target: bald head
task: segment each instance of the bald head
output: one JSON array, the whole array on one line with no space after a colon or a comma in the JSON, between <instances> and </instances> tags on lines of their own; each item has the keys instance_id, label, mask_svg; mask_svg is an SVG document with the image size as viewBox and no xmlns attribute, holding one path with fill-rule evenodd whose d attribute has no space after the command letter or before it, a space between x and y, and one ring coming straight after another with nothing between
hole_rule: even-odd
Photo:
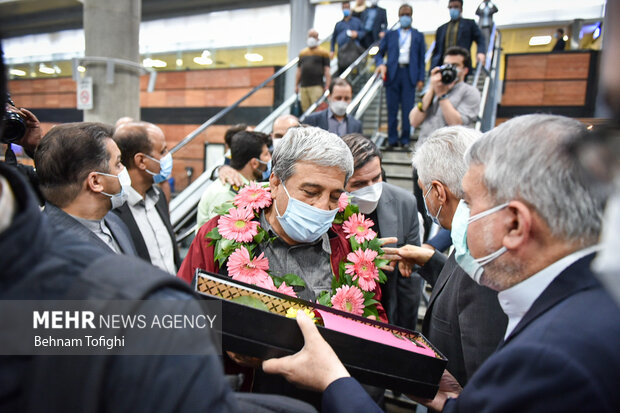
<instances>
[{"instance_id":1,"label":"bald head","mask_svg":"<svg viewBox=\"0 0 620 413\"><path fill-rule=\"evenodd\" d=\"M122 127L116 129L113 138L121 151L121 162L129 169L135 168L134 158L137 153L141 153L152 156L161 151L162 144L165 146L165 137L163 131L157 126L148 122L129 122L122 124Z\"/></svg>"},{"instance_id":2,"label":"bald head","mask_svg":"<svg viewBox=\"0 0 620 413\"><path fill-rule=\"evenodd\" d=\"M122 126L130 123L134 123L135 121L133 118L129 117L122 117L118 119L115 124L115 130Z\"/></svg>"},{"instance_id":3,"label":"bald head","mask_svg":"<svg viewBox=\"0 0 620 413\"><path fill-rule=\"evenodd\" d=\"M272 133L273 139L278 139L282 138L287 131L292 127L296 127L300 126L298 118L292 115L285 115L278 117L275 121L273 125L273 129Z\"/></svg>"},{"instance_id":4,"label":"bald head","mask_svg":"<svg viewBox=\"0 0 620 413\"><path fill-rule=\"evenodd\" d=\"M317 39L318 41L319 37L318 31L313 28L308 31L308 37L313 37Z\"/></svg>"}]
</instances>

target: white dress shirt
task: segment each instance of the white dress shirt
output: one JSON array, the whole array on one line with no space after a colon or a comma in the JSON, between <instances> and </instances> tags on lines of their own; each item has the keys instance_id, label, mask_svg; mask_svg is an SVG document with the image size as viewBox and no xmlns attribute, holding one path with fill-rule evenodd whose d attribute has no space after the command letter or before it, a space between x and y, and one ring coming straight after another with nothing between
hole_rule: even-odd
<instances>
[{"instance_id":1,"label":"white dress shirt","mask_svg":"<svg viewBox=\"0 0 620 413\"><path fill-rule=\"evenodd\" d=\"M405 30L399 29L399 55L398 64L409 64L412 33L412 28Z\"/></svg>"},{"instance_id":2,"label":"white dress shirt","mask_svg":"<svg viewBox=\"0 0 620 413\"><path fill-rule=\"evenodd\" d=\"M577 251L562 258L523 281L505 290L498 293L498 300L504 312L508 317L508 323L505 335L505 339L509 336L536 300L558 275L568 267L578 260L596 251L600 247L597 245Z\"/></svg>"},{"instance_id":3,"label":"white dress shirt","mask_svg":"<svg viewBox=\"0 0 620 413\"><path fill-rule=\"evenodd\" d=\"M145 199L132 187L126 188L128 196L127 203L139 229L148 251L152 264L171 274L175 274L176 270L174 259L173 246L171 238L165 225L156 208L157 201L159 200L159 195L155 190L151 189L147 191Z\"/></svg>"}]
</instances>

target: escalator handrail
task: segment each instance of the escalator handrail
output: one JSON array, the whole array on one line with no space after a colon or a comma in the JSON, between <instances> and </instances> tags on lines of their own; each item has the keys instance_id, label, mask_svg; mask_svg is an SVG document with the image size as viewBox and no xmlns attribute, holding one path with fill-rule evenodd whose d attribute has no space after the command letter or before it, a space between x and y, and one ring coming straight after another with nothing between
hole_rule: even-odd
<instances>
[{"instance_id":1,"label":"escalator handrail","mask_svg":"<svg viewBox=\"0 0 620 413\"><path fill-rule=\"evenodd\" d=\"M496 32L496 25L497 24L493 23L491 34L489 40L489 44L486 51L484 64L480 64L480 62L477 63L475 74L472 83L473 86L477 87L478 81L482 70L484 70L488 77L490 73L490 67L492 60L494 51L494 47Z\"/></svg>"},{"instance_id":2,"label":"escalator handrail","mask_svg":"<svg viewBox=\"0 0 620 413\"><path fill-rule=\"evenodd\" d=\"M498 90L492 91L493 95L489 96L491 88L490 87L491 83L496 84L498 77L498 68L499 62L497 53L501 47L501 35L499 32L493 32L492 38L494 42L492 54L492 62L489 74L485 80L483 90L481 97L478 120L475 125L475 129L479 131L481 130L483 117L487 104L488 98L495 99L494 95ZM497 33L497 36L494 35Z\"/></svg>"}]
</instances>

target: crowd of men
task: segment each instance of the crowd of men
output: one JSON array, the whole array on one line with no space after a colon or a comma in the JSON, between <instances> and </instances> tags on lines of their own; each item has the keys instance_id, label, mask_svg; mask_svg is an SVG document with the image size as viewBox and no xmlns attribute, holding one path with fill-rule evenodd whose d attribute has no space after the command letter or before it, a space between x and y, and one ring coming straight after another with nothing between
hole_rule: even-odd
<instances>
[{"instance_id":1,"label":"crowd of men","mask_svg":"<svg viewBox=\"0 0 620 413\"><path fill-rule=\"evenodd\" d=\"M23 108L6 107L27 119L25 134L17 141L33 159L36 171L17 168L9 148L0 168L0 300L165 299L197 306L190 288L198 269L227 275L229 266L217 259L217 247L208 236L221 219L219 206L232 200L243 186L260 181L269 188L271 202L257 214L259 223L269 236L255 246L268 260L273 275L297 274L305 283L294 290L300 299L313 301L329 289L351 247L342 226L333 224L343 192L374 224L373 229L384 242L387 282L373 289L378 321L416 330L424 281L432 288L421 331L449 361L433 400L411 398L435 411L487 412L620 411L620 395L614 387L620 380L620 307L593 270L593 261L608 275L620 271L609 258L619 238L608 222L616 222L619 188L595 180L582 144L593 136L579 120L555 115L534 114L516 117L483 134L468 127L477 114L478 91L464 82L472 63L467 49L458 44L462 31L480 34L462 17L462 0L449 1L450 22L438 28L439 61L456 67L456 79L446 84L438 67L431 67L428 90L415 108L411 94L423 87L423 38L411 25L412 6L399 7L400 29L387 32L378 3L343 3L344 17L332 42L343 48L348 37L365 46L379 40L378 69L387 82L390 133L397 131L396 116L399 105L404 114L400 137L391 133L388 145L409 145L410 125L421 130L411 159L419 197L386 181L380 148L362 133L360 122L345 113L352 96L351 84L339 77L330 82L323 53L316 52L316 42L308 42L309 65L323 74L311 83L300 65L298 83L307 103L327 87L330 107L307 117L303 123L289 114L276 119L270 135L254 131L245 124L235 125L226 133L227 158L200 199L194 238L185 257L180 254L171 223L164 183L171 175L173 161L162 129L148 122L120 118L115 126L90 121L56 125L43 136L36 115ZM296 317L306 344L297 354L265 361L229 352L223 362L211 351L200 355L100 356L0 356L0 411L150 411L361 412L380 411L382 390L359 384L350 374L313 323L301 310ZM422 244L420 209L450 236L453 248L445 252ZM618 183L617 124L602 141L614 155L608 172ZM254 392L236 392L224 373L246 372ZM618 114L618 98L610 92L607 102ZM203 346L211 350L215 344L207 337ZM3 75L0 95L6 95L6 83ZM601 259L602 230L606 260Z\"/></svg>"}]
</instances>

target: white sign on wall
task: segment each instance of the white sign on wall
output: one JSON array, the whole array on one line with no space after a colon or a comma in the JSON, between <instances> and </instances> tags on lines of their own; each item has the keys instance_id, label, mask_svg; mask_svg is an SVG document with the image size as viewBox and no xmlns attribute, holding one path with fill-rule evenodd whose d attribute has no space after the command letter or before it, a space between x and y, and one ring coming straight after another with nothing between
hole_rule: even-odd
<instances>
[{"instance_id":1,"label":"white sign on wall","mask_svg":"<svg viewBox=\"0 0 620 413\"><path fill-rule=\"evenodd\" d=\"M77 85L77 109L82 110L93 110L93 84L92 77L85 77L78 80Z\"/></svg>"}]
</instances>

